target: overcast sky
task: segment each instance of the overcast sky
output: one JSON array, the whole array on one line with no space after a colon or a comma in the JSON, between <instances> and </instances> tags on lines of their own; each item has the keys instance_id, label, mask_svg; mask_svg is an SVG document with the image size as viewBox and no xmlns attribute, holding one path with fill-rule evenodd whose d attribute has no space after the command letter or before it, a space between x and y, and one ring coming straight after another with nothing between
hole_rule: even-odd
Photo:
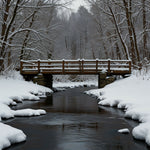
<instances>
[{"instance_id":1,"label":"overcast sky","mask_svg":"<svg viewBox=\"0 0 150 150\"><path fill-rule=\"evenodd\" d=\"M78 8L81 6L83 6L87 8L88 9L89 9L88 4L83 0L74 0L69 6L67 5L68 8L71 8L71 10L67 9L61 9L58 11L58 15L61 14L62 14L62 12L66 14L67 17L69 17L72 12L77 12ZM66 0L64 0L64 1L65 1ZM69 0L67 0L67 1L68 1Z\"/></svg>"},{"instance_id":2,"label":"overcast sky","mask_svg":"<svg viewBox=\"0 0 150 150\"><path fill-rule=\"evenodd\" d=\"M75 0L71 3L73 4L70 6L73 10L73 11L77 11L80 6L85 6L87 9L87 5L85 1L83 0Z\"/></svg>"}]
</instances>

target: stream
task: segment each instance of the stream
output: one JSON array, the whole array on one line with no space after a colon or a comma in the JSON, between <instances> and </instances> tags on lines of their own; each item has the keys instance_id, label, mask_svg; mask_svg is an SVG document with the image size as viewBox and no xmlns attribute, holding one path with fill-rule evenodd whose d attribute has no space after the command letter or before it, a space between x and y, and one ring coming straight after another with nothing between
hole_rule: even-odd
<instances>
[{"instance_id":1,"label":"stream","mask_svg":"<svg viewBox=\"0 0 150 150\"><path fill-rule=\"evenodd\" d=\"M14 145L6 150L147 150L149 149L144 142L134 140L131 134L124 134L118 133L118 129L127 128L131 131L137 124L137 122L123 118L124 112L115 108L105 107L98 106L98 102L96 99L85 94L83 92L92 88L93 87L79 87L81 88L67 89L66 91L58 92L41 99L40 101L36 101L32 102L28 101L23 102L23 104L19 104L12 108L17 109L29 108L38 109L43 109L47 111L47 114L42 116L36 117L26 117L24 118L18 117L3 122L12 126L22 130L27 136L27 141L23 143Z\"/></svg>"}]
</instances>

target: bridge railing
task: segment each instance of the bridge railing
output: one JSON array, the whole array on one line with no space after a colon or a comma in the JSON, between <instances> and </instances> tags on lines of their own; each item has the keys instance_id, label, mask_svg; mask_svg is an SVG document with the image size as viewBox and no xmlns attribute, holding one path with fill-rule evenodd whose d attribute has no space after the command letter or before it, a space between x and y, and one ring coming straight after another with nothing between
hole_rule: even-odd
<instances>
[{"instance_id":1,"label":"bridge railing","mask_svg":"<svg viewBox=\"0 0 150 150\"><path fill-rule=\"evenodd\" d=\"M101 71L105 71L109 74L124 74L131 73L131 61L127 60L109 60L111 59L106 60L102 60L98 59L94 60L88 60L81 59L77 60L27 60L29 61L22 60L20 63L20 70L21 74L35 74L39 73L50 74L97 74L101 72Z\"/></svg>"}]
</instances>

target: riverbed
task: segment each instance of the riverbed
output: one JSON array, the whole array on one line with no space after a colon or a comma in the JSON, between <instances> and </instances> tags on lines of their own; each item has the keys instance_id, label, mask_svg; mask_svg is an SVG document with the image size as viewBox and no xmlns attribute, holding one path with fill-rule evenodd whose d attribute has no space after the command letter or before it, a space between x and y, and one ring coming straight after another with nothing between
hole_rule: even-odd
<instances>
[{"instance_id":1,"label":"riverbed","mask_svg":"<svg viewBox=\"0 0 150 150\"><path fill-rule=\"evenodd\" d=\"M33 102L25 101L23 104L22 103L12 109L20 109L24 108L43 109L47 111L47 115L37 117L23 118L20 117L5 121L5 123L17 128L23 130L27 137L27 141L23 143L14 145L6 150L136 150L147 150L149 149L144 142L134 140L131 134L122 134L118 133L118 129L127 128L131 131L138 123L131 120L128 120L123 117L124 113L123 111L114 108L98 106L96 98L84 94L84 91L92 89L88 87L79 87L81 88L68 89L64 91L54 93L54 94L47 96L47 98L42 98L38 103L37 101Z\"/></svg>"}]
</instances>

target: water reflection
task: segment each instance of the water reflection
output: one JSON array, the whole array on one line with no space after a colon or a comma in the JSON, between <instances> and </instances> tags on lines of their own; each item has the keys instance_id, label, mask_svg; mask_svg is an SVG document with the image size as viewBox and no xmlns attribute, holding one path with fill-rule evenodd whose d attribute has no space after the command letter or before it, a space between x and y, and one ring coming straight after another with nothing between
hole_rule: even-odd
<instances>
[{"instance_id":1,"label":"water reflection","mask_svg":"<svg viewBox=\"0 0 150 150\"><path fill-rule=\"evenodd\" d=\"M45 99L45 105L48 106L53 106L53 95L47 95L47 97Z\"/></svg>"},{"instance_id":2,"label":"water reflection","mask_svg":"<svg viewBox=\"0 0 150 150\"><path fill-rule=\"evenodd\" d=\"M67 91L58 92L52 95L48 95L46 99L44 99L38 103L34 103L36 104L32 105L32 108L37 108L37 106L41 108L46 108L46 111L51 112L55 112L72 113L99 113L100 110L99 109L97 103L97 102L93 97L93 101L91 100L92 98L88 96L83 93L84 92L84 88L79 91L78 88L75 88L72 92L72 89L68 89Z\"/></svg>"}]
</instances>

